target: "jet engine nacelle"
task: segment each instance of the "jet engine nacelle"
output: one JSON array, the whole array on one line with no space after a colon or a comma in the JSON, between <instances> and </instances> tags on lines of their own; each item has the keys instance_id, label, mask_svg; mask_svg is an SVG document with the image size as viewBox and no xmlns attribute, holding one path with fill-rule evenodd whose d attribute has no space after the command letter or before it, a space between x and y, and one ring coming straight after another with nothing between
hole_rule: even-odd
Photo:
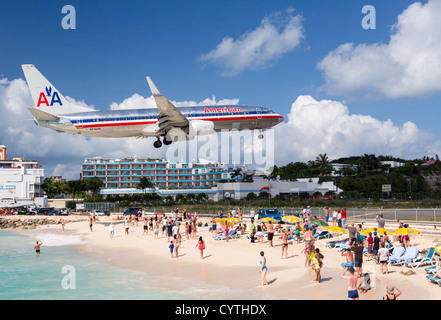
<instances>
[{"instance_id":1,"label":"jet engine nacelle","mask_svg":"<svg viewBox=\"0 0 441 320\"><path fill-rule=\"evenodd\" d=\"M192 140L195 136L202 135L209 135L215 132L214 127L214 122L210 121L198 120L191 120L189 121L188 130L188 138Z\"/></svg>"}]
</instances>

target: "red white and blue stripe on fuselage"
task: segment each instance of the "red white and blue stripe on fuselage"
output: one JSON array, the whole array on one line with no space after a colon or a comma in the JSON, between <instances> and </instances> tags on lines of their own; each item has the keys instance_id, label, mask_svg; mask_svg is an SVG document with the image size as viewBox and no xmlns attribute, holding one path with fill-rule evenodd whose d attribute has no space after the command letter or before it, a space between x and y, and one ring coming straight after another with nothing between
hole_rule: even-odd
<instances>
[{"instance_id":1,"label":"red white and blue stripe on fuselage","mask_svg":"<svg viewBox=\"0 0 441 320\"><path fill-rule=\"evenodd\" d=\"M244 106L231 105L227 106L178 107L178 109L189 121L194 120L198 120L213 121L216 130L229 129L235 128L240 129L262 129L270 127L283 121L283 117L267 108L252 106ZM66 115L66 118L78 129L84 129L91 128L102 129L115 127L134 126L144 126L157 123L159 114L156 108L148 109L126 109L105 111L89 112L78 114Z\"/></svg>"}]
</instances>

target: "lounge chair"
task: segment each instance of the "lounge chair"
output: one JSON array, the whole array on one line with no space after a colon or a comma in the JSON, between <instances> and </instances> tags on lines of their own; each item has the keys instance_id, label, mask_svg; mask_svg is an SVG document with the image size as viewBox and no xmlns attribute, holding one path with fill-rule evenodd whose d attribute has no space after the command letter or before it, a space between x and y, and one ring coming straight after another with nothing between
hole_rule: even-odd
<instances>
[{"instance_id":1,"label":"lounge chair","mask_svg":"<svg viewBox=\"0 0 441 320\"><path fill-rule=\"evenodd\" d=\"M432 274L436 273L439 267L439 262L436 262L435 264L431 266L424 269L426 273Z\"/></svg>"},{"instance_id":2,"label":"lounge chair","mask_svg":"<svg viewBox=\"0 0 441 320\"><path fill-rule=\"evenodd\" d=\"M426 278L430 281L436 283L441 286L441 278L438 277L434 275L427 275Z\"/></svg>"},{"instance_id":3,"label":"lounge chair","mask_svg":"<svg viewBox=\"0 0 441 320\"><path fill-rule=\"evenodd\" d=\"M396 246L398 247L394 247L394 249L391 255L390 254L388 265L398 262L401 257L405 252L406 251L404 247L400 246Z\"/></svg>"},{"instance_id":4,"label":"lounge chair","mask_svg":"<svg viewBox=\"0 0 441 320\"><path fill-rule=\"evenodd\" d=\"M393 263L398 264L403 264L406 262L414 262L417 257L419 252L417 247L408 247L403 255L395 260Z\"/></svg>"},{"instance_id":5,"label":"lounge chair","mask_svg":"<svg viewBox=\"0 0 441 320\"><path fill-rule=\"evenodd\" d=\"M345 240L347 241L344 241L340 243L336 244L337 251L342 251L344 249L349 249L349 240Z\"/></svg>"},{"instance_id":6,"label":"lounge chair","mask_svg":"<svg viewBox=\"0 0 441 320\"><path fill-rule=\"evenodd\" d=\"M331 234L329 233L330 232L325 230L320 233L315 235L314 234L314 239L317 240L321 239L322 238L327 238L331 236Z\"/></svg>"},{"instance_id":7,"label":"lounge chair","mask_svg":"<svg viewBox=\"0 0 441 320\"><path fill-rule=\"evenodd\" d=\"M229 239L233 239L237 237L237 228L233 228L235 229L230 229L228 235ZM223 233L216 235L213 236L213 239L218 240L225 240L226 238L225 234Z\"/></svg>"},{"instance_id":8,"label":"lounge chair","mask_svg":"<svg viewBox=\"0 0 441 320\"><path fill-rule=\"evenodd\" d=\"M417 260L416 262L404 262L404 265L408 267L410 267L414 269L417 268L422 265L435 262L434 257L435 259L435 248L433 247L431 247L428 252L427 256Z\"/></svg>"}]
</instances>

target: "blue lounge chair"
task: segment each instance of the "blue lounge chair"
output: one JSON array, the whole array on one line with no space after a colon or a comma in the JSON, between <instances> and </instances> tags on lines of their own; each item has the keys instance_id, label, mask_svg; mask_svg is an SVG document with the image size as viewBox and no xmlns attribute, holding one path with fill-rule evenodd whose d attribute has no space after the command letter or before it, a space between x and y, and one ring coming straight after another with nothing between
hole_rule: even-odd
<instances>
[{"instance_id":1,"label":"blue lounge chair","mask_svg":"<svg viewBox=\"0 0 441 320\"><path fill-rule=\"evenodd\" d=\"M406 262L414 262L417 257L419 252L417 247L408 247L405 252L400 258L396 259L395 263L398 264L403 264Z\"/></svg>"},{"instance_id":2,"label":"blue lounge chair","mask_svg":"<svg viewBox=\"0 0 441 320\"><path fill-rule=\"evenodd\" d=\"M228 235L229 239L232 239L237 237L237 228L233 228L235 229L230 229ZM214 234L213 239L218 240L225 240L226 238L224 233L216 235L215 236Z\"/></svg>"},{"instance_id":3,"label":"blue lounge chair","mask_svg":"<svg viewBox=\"0 0 441 320\"><path fill-rule=\"evenodd\" d=\"M439 262L436 262L435 264L431 266L424 269L426 273L432 274L436 273L439 269Z\"/></svg>"},{"instance_id":4,"label":"blue lounge chair","mask_svg":"<svg viewBox=\"0 0 441 320\"><path fill-rule=\"evenodd\" d=\"M329 231L325 230L321 232L321 233L314 235L314 239L318 240L322 238L326 238L330 237L330 235Z\"/></svg>"},{"instance_id":5,"label":"blue lounge chair","mask_svg":"<svg viewBox=\"0 0 441 320\"><path fill-rule=\"evenodd\" d=\"M390 254L388 265L398 262L401 257L405 252L406 251L404 247L400 246L396 246L398 247L394 247L394 249L391 255Z\"/></svg>"},{"instance_id":6,"label":"blue lounge chair","mask_svg":"<svg viewBox=\"0 0 441 320\"><path fill-rule=\"evenodd\" d=\"M431 247L426 257L422 258L415 262L405 262L404 265L408 267L410 267L414 269L422 265L429 263L433 263L435 260L434 261L435 255L435 248L433 247Z\"/></svg>"},{"instance_id":7,"label":"blue lounge chair","mask_svg":"<svg viewBox=\"0 0 441 320\"><path fill-rule=\"evenodd\" d=\"M441 286L441 278L438 277L434 275L427 275L426 278L430 281L436 283Z\"/></svg>"}]
</instances>

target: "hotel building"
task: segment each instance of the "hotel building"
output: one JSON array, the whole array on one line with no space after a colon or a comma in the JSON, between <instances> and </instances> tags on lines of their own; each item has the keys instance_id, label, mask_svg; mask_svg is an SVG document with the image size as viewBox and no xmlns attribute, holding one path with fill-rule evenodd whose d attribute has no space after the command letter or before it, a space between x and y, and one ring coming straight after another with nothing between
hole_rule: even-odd
<instances>
[{"instance_id":1,"label":"hotel building","mask_svg":"<svg viewBox=\"0 0 441 320\"><path fill-rule=\"evenodd\" d=\"M169 162L164 160L140 159L134 159L130 158L122 159L107 159L98 157L86 159L81 165L81 179L86 179L96 177L102 179L105 189L126 188L135 188L142 177L146 177L153 185L160 189L175 189L210 188L216 185L220 182L233 182L241 179L243 177L231 178L231 174L235 172L218 164L204 164L188 162Z\"/></svg>"}]
</instances>

